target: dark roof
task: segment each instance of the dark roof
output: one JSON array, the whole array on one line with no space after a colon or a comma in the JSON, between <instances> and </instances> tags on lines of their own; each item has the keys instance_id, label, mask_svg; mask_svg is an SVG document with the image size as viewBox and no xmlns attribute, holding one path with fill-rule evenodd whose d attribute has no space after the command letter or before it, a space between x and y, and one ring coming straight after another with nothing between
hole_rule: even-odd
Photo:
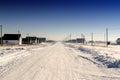
<instances>
[{"instance_id":1,"label":"dark roof","mask_svg":"<svg viewBox=\"0 0 120 80\"><path fill-rule=\"evenodd\" d=\"M41 42L45 42L46 40L46 38L39 38L39 39Z\"/></svg>"},{"instance_id":2,"label":"dark roof","mask_svg":"<svg viewBox=\"0 0 120 80\"><path fill-rule=\"evenodd\" d=\"M26 37L26 39L35 40L38 38L36 37Z\"/></svg>"},{"instance_id":3,"label":"dark roof","mask_svg":"<svg viewBox=\"0 0 120 80\"><path fill-rule=\"evenodd\" d=\"M38 39L47 39L45 37L41 37Z\"/></svg>"},{"instance_id":4,"label":"dark roof","mask_svg":"<svg viewBox=\"0 0 120 80\"><path fill-rule=\"evenodd\" d=\"M21 34L4 34L3 39L4 40L19 40L19 39L21 36Z\"/></svg>"}]
</instances>

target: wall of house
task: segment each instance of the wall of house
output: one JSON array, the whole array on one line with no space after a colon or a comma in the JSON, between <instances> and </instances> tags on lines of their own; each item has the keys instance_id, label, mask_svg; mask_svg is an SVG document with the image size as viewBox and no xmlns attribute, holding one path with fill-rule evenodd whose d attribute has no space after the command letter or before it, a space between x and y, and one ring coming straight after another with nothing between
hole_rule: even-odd
<instances>
[{"instance_id":1,"label":"wall of house","mask_svg":"<svg viewBox=\"0 0 120 80\"><path fill-rule=\"evenodd\" d=\"M17 40L3 40L3 44L9 44L14 45L18 45L19 41Z\"/></svg>"},{"instance_id":2,"label":"wall of house","mask_svg":"<svg viewBox=\"0 0 120 80\"><path fill-rule=\"evenodd\" d=\"M19 45L22 45L22 37L20 37L19 41Z\"/></svg>"}]
</instances>

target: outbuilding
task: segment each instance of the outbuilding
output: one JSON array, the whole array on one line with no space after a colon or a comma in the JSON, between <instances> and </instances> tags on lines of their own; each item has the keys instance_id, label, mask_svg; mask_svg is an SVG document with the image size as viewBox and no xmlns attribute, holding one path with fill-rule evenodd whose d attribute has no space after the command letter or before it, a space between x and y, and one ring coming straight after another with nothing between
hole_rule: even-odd
<instances>
[{"instance_id":1,"label":"outbuilding","mask_svg":"<svg viewBox=\"0 0 120 80\"><path fill-rule=\"evenodd\" d=\"M4 34L3 39L2 37L3 43L4 44L17 45L21 45L22 43L22 38L21 34Z\"/></svg>"},{"instance_id":2,"label":"outbuilding","mask_svg":"<svg viewBox=\"0 0 120 80\"><path fill-rule=\"evenodd\" d=\"M84 43L85 42L85 38L77 38L76 41L78 43Z\"/></svg>"}]
</instances>

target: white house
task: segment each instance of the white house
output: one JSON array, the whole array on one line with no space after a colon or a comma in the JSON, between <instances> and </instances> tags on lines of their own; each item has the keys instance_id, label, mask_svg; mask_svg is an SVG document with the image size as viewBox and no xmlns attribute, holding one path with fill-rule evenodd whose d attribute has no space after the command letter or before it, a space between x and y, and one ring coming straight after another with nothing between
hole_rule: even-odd
<instances>
[{"instance_id":1,"label":"white house","mask_svg":"<svg viewBox=\"0 0 120 80\"><path fill-rule=\"evenodd\" d=\"M21 45L22 43L22 39L21 34L4 34L3 39L2 37L3 41L3 44L7 44L16 45Z\"/></svg>"}]
</instances>

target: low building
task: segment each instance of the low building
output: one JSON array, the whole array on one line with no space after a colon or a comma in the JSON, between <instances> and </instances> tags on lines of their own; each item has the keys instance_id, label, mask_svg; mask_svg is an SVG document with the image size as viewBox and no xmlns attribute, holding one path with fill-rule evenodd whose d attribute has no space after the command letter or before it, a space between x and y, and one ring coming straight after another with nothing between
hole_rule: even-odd
<instances>
[{"instance_id":1,"label":"low building","mask_svg":"<svg viewBox=\"0 0 120 80\"><path fill-rule=\"evenodd\" d=\"M72 43L76 43L76 39L72 39L71 41Z\"/></svg>"},{"instance_id":2,"label":"low building","mask_svg":"<svg viewBox=\"0 0 120 80\"><path fill-rule=\"evenodd\" d=\"M29 42L26 38L22 38L22 44L29 44Z\"/></svg>"},{"instance_id":3,"label":"low building","mask_svg":"<svg viewBox=\"0 0 120 80\"><path fill-rule=\"evenodd\" d=\"M78 43L84 43L85 42L85 38L77 38L76 41Z\"/></svg>"},{"instance_id":4,"label":"low building","mask_svg":"<svg viewBox=\"0 0 120 80\"><path fill-rule=\"evenodd\" d=\"M119 44L120 44L120 38L117 38L116 43Z\"/></svg>"},{"instance_id":5,"label":"low building","mask_svg":"<svg viewBox=\"0 0 120 80\"><path fill-rule=\"evenodd\" d=\"M40 39L38 37L37 39L37 43L41 43Z\"/></svg>"},{"instance_id":6,"label":"low building","mask_svg":"<svg viewBox=\"0 0 120 80\"><path fill-rule=\"evenodd\" d=\"M28 37L22 39L22 43L25 44L35 44L43 42L47 41L46 40L46 38L42 38L34 37L28 36L30 37L26 36Z\"/></svg>"},{"instance_id":7,"label":"low building","mask_svg":"<svg viewBox=\"0 0 120 80\"><path fill-rule=\"evenodd\" d=\"M42 42L46 42L46 38L39 38L39 41Z\"/></svg>"},{"instance_id":8,"label":"low building","mask_svg":"<svg viewBox=\"0 0 120 80\"><path fill-rule=\"evenodd\" d=\"M28 37L22 39L22 43L25 44L33 44L38 43L38 41L37 37L33 37L29 36L30 37L26 36Z\"/></svg>"},{"instance_id":9,"label":"low building","mask_svg":"<svg viewBox=\"0 0 120 80\"><path fill-rule=\"evenodd\" d=\"M21 34L4 34L3 39L2 37L3 43L3 44L7 44L16 45L21 45L22 43L22 38Z\"/></svg>"}]
</instances>

